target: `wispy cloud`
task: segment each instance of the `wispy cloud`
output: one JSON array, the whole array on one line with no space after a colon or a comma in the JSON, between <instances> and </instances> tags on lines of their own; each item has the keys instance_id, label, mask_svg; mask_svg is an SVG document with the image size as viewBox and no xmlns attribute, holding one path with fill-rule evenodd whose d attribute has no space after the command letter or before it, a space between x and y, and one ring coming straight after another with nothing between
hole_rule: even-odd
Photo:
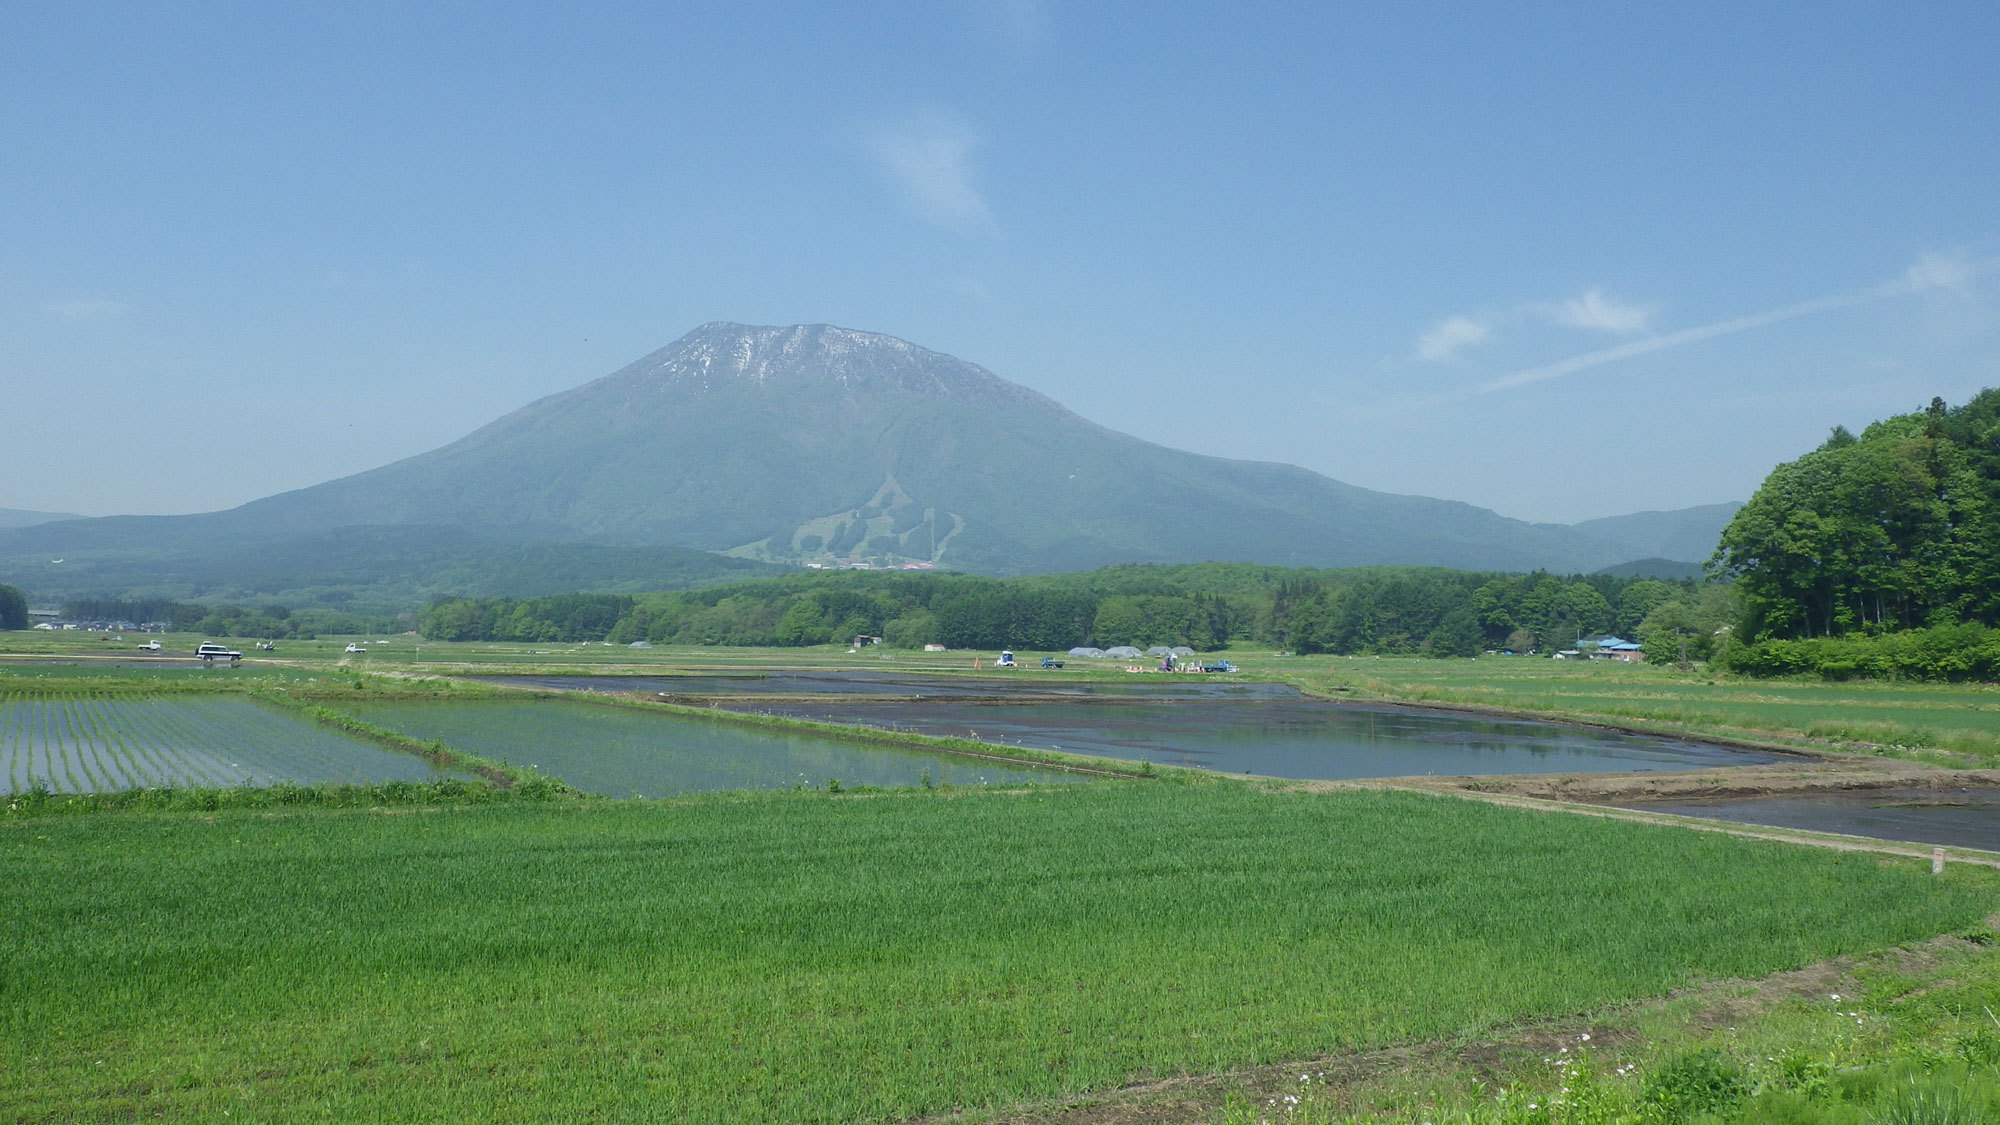
<instances>
[{"instance_id":1,"label":"wispy cloud","mask_svg":"<svg viewBox=\"0 0 2000 1125\"><path fill-rule=\"evenodd\" d=\"M1450 359L1466 348L1476 345L1489 337L1493 328L1487 320L1459 315L1446 318L1432 326L1417 342L1416 353L1420 360L1435 362Z\"/></svg>"},{"instance_id":2,"label":"wispy cloud","mask_svg":"<svg viewBox=\"0 0 2000 1125\"><path fill-rule=\"evenodd\" d=\"M121 301L102 299L69 299L43 302L42 307L45 311L67 320L92 320L109 318L125 311L128 306Z\"/></svg>"},{"instance_id":3,"label":"wispy cloud","mask_svg":"<svg viewBox=\"0 0 2000 1125\"><path fill-rule=\"evenodd\" d=\"M1049 9L1053 5L1047 0L965 0L966 6L980 23L1007 41L1022 47L1031 46L1042 38L1047 26Z\"/></svg>"},{"instance_id":4,"label":"wispy cloud","mask_svg":"<svg viewBox=\"0 0 2000 1125\"><path fill-rule=\"evenodd\" d=\"M987 201L977 185L973 155L980 142L974 130L959 116L940 110L925 110L878 126L867 133L864 146L913 211L927 222L963 234L997 234L997 225Z\"/></svg>"},{"instance_id":5,"label":"wispy cloud","mask_svg":"<svg viewBox=\"0 0 2000 1125\"><path fill-rule=\"evenodd\" d=\"M1532 322L1616 334L1628 334L1646 331L1656 310L1655 306L1634 304L1615 299L1596 288L1565 301L1526 303L1495 311L1454 314L1436 322L1417 339L1414 352L1417 361L1440 362L1456 358L1462 351L1490 340L1502 329Z\"/></svg>"},{"instance_id":6,"label":"wispy cloud","mask_svg":"<svg viewBox=\"0 0 2000 1125\"><path fill-rule=\"evenodd\" d=\"M1907 270L1899 282L1890 284L1911 292L1939 289L1959 290L1986 268L1992 268L1993 262L1969 262L1964 259L1933 254L1924 256Z\"/></svg>"},{"instance_id":7,"label":"wispy cloud","mask_svg":"<svg viewBox=\"0 0 2000 1125\"><path fill-rule=\"evenodd\" d=\"M1647 331L1655 311L1653 307L1624 303L1609 297L1599 290L1594 289L1567 301L1548 307L1545 314L1555 323L1569 327L1623 334Z\"/></svg>"},{"instance_id":8,"label":"wispy cloud","mask_svg":"<svg viewBox=\"0 0 2000 1125\"><path fill-rule=\"evenodd\" d=\"M1826 296L1766 311L1648 337L1621 345L1582 354L1551 364L1520 371L1480 384L1478 392L1489 393L1525 386L1620 361L1842 309L1939 289L1959 289L1972 279L2000 264L2000 260L1968 261L1959 257L1925 256L1898 278L1862 291Z\"/></svg>"}]
</instances>

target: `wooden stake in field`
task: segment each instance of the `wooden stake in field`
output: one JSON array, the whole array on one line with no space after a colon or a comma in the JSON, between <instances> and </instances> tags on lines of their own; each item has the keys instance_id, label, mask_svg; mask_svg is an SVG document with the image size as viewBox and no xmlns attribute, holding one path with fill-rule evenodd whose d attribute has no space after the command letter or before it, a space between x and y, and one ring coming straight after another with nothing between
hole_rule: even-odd
<instances>
[{"instance_id":1,"label":"wooden stake in field","mask_svg":"<svg viewBox=\"0 0 2000 1125\"><path fill-rule=\"evenodd\" d=\"M1933 875L1941 874L1944 868L1945 860L1945 848L1935 846L1932 857L1932 871Z\"/></svg>"}]
</instances>

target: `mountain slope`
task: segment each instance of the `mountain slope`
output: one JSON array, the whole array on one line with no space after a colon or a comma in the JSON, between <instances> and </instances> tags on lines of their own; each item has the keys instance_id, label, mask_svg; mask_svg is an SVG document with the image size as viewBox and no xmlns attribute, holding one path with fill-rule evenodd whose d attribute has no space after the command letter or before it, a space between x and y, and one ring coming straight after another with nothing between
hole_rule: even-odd
<instances>
[{"instance_id":1,"label":"mountain slope","mask_svg":"<svg viewBox=\"0 0 2000 1125\"><path fill-rule=\"evenodd\" d=\"M73 514L56 513L0 508L0 529L18 528L60 521L73 520L84 518Z\"/></svg>"},{"instance_id":2,"label":"mountain slope","mask_svg":"<svg viewBox=\"0 0 2000 1125\"><path fill-rule=\"evenodd\" d=\"M106 551L176 553L291 540L355 526L457 527L492 540L679 546L785 560L875 557L1002 574L1091 568L1109 563L1242 560L1291 565L1427 564L1488 569L1583 571L1662 551L1622 541L1614 520L1597 532L1512 520L1467 504L1369 491L1284 464L1226 460L1173 450L1097 426L1041 395L971 364L886 336L820 325L773 328L712 323L604 378L531 404L448 446L371 471L208 515L76 521L0 534L0 560Z\"/></svg>"},{"instance_id":3,"label":"mountain slope","mask_svg":"<svg viewBox=\"0 0 2000 1125\"><path fill-rule=\"evenodd\" d=\"M1738 501L1670 511L1650 511L1584 521L1571 525L1578 531L1630 550L1629 558L1667 559L1682 562L1705 563L1715 550L1723 530L1743 504Z\"/></svg>"},{"instance_id":4,"label":"mountain slope","mask_svg":"<svg viewBox=\"0 0 2000 1125\"><path fill-rule=\"evenodd\" d=\"M626 592L690 588L778 573L791 569L679 547L511 542L458 529L417 525L345 527L331 532L204 546L149 535L122 545L65 551L61 556L0 557L0 571L44 604L84 597L129 596L244 603L332 604L363 612L392 612L424 603L440 595L533 596L581 591Z\"/></svg>"}]
</instances>

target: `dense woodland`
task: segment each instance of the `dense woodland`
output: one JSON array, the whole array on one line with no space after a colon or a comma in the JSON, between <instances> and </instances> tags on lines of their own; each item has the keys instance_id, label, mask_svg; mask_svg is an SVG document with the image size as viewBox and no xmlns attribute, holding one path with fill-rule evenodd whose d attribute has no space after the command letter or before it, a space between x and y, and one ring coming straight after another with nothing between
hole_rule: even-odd
<instances>
[{"instance_id":1,"label":"dense woodland","mask_svg":"<svg viewBox=\"0 0 2000 1125\"><path fill-rule=\"evenodd\" d=\"M318 607L294 610L278 603L252 607L231 604L207 605L155 598L148 599L80 598L64 602L63 615L71 620L167 624L174 631L194 632L216 637L275 639L310 639L321 634L338 635L396 632L408 629L408 622L392 616L358 614Z\"/></svg>"},{"instance_id":2,"label":"dense woodland","mask_svg":"<svg viewBox=\"0 0 2000 1125\"><path fill-rule=\"evenodd\" d=\"M1683 636L1706 638L1730 611L1724 591L1683 583L1601 576L1506 575L1425 568L1305 569L1210 563L1175 566L1126 566L1084 573L1005 579L934 573L852 572L801 574L675 594L442 600L420 615L422 635L439 640L595 641L717 645L810 645L878 635L892 645L1061 650L1076 646L1184 644L1206 651L1246 640L1292 651L1470 656L1484 649L1543 650L1572 647L1579 637L1608 633L1631 636L1684 622L1659 640L1678 656Z\"/></svg>"},{"instance_id":3,"label":"dense woodland","mask_svg":"<svg viewBox=\"0 0 2000 1125\"><path fill-rule=\"evenodd\" d=\"M2000 390L1986 390L1956 409L1935 398L1925 410L1876 422L1858 436L1838 427L1820 448L1776 468L1724 532L1713 566L1740 591L1739 644L1731 646L1729 666L1752 672L1991 679L2000 674L2000 444Z\"/></svg>"}]
</instances>

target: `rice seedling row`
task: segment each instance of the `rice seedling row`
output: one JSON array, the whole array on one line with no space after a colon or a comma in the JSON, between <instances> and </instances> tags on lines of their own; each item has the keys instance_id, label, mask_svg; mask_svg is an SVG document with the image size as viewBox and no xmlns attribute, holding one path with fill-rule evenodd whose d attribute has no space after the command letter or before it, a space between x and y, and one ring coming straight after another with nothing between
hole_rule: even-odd
<instances>
[{"instance_id":1,"label":"rice seedling row","mask_svg":"<svg viewBox=\"0 0 2000 1125\"><path fill-rule=\"evenodd\" d=\"M153 743L134 732L128 741L126 725L117 722L102 708L77 706L81 701L73 698L67 701L84 728L81 741L106 748L112 761L100 760L115 776L97 783L96 791L111 791L144 787L155 777L175 777L171 763L162 757ZM142 712L131 717L138 721L146 713Z\"/></svg>"},{"instance_id":2,"label":"rice seedling row","mask_svg":"<svg viewBox=\"0 0 2000 1125\"><path fill-rule=\"evenodd\" d=\"M1747 977L1967 925L1994 908L1993 874L1765 843L1673 828L1537 813L1401 792L1278 793L1217 785L1084 785L1011 792L732 795L650 803L459 807L416 818L340 811L196 817L149 814L0 826L0 910L17 928L1 949L0 1118L76 1118L478 1120L877 1121L1061 1097L1169 1074L1206 1072L1488 1029L1664 992L1701 978Z\"/></svg>"},{"instance_id":3,"label":"rice seedling row","mask_svg":"<svg viewBox=\"0 0 2000 1125\"><path fill-rule=\"evenodd\" d=\"M206 724L189 722L190 712L188 708L152 708L133 708L121 717L127 720L135 737L160 763L159 776L169 779L167 783L178 786L220 786L240 784L243 778L225 770L219 757L213 752L190 752L196 748L231 745L226 734ZM189 748L176 754L172 748Z\"/></svg>"},{"instance_id":4,"label":"rice seedling row","mask_svg":"<svg viewBox=\"0 0 2000 1125\"><path fill-rule=\"evenodd\" d=\"M0 771L12 793L39 786L58 792L110 792L143 787L209 787L334 782L357 783L425 780L435 773L428 763L299 720L247 698L229 695L158 697L12 694L0 699L0 752L7 757Z\"/></svg>"},{"instance_id":5,"label":"rice seedling row","mask_svg":"<svg viewBox=\"0 0 2000 1125\"><path fill-rule=\"evenodd\" d=\"M101 729L100 725L92 721L94 708L79 705L79 700L69 699L62 702L64 717L71 731L71 747L95 747L96 754L79 753L78 762L93 791L106 791L137 787L125 780L125 772L119 759L127 756L121 743L112 732Z\"/></svg>"}]
</instances>

